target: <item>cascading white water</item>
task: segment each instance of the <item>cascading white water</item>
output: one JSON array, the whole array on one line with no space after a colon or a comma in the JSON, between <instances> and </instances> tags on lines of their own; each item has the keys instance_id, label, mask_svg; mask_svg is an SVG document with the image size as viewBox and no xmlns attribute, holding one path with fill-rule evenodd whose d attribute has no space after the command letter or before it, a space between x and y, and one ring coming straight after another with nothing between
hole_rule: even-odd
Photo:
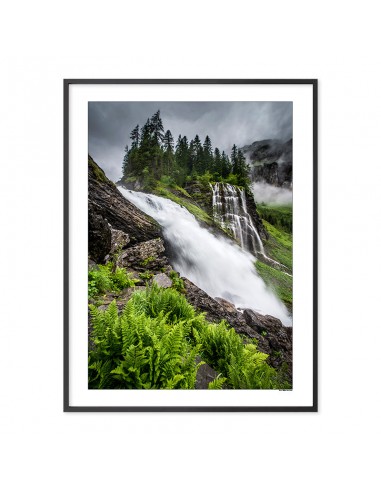
<instances>
[{"instance_id":1,"label":"cascading white water","mask_svg":"<svg viewBox=\"0 0 381 492\"><path fill-rule=\"evenodd\" d=\"M184 208L168 199L144 193L131 191L120 187L120 191L124 196L141 210L156 220L163 228L164 235L172 250L171 262L174 269L197 285L212 297L221 297L233 303L236 307L253 309L264 314L270 314L278 318L286 325L291 325L291 319L286 308L272 292L268 290L261 278L257 275L254 265L255 258L248 252L244 251L232 242L222 237L216 237L205 228L201 227L193 215Z\"/></svg>"},{"instance_id":2,"label":"cascading white water","mask_svg":"<svg viewBox=\"0 0 381 492\"><path fill-rule=\"evenodd\" d=\"M230 184L216 183L211 186L213 194L212 203L214 220L220 224L222 228L230 230L235 238L244 250L264 255L264 250L262 242L258 232L249 213L248 214L245 192L244 190Z\"/></svg>"}]
</instances>

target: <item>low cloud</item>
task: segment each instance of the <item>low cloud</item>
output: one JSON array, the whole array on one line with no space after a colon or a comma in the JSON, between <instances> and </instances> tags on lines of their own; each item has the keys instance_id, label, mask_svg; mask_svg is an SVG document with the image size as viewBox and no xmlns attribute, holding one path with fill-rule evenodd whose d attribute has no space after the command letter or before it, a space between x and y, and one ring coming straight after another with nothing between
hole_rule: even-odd
<instances>
[{"instance_id":1,"label":"low cloud","mask_svg":"<svg viewBox=\"0 0 381 492\"><path fill-rule=\"evenodd\" d=\"M286 205L292 204L292 190L276 187L266 183L257 182L250 185L253 192L256 203L260 204L261 203L269 204Z\"/></svg>"}]
</instances>

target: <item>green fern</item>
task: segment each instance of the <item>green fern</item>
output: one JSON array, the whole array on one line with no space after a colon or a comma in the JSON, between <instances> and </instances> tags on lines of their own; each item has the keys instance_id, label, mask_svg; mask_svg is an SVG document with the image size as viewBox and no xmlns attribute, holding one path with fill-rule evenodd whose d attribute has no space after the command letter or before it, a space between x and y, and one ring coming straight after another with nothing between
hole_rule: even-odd
<instances>
[{"instance_id":1,"label":"green fern","mask_svg":"<svg viewBox=\"0 0 381 492\"><path fill-rule=\"evenodd\" d=\"M164 289L154 284L144 290L135 292L120 314L114 300L105 312L89 305L93 330L89 354L89 369L88 380L89 388L128 389L194 389L196 381L197 371L204 362L195 363L198 359L206 362L219 373L218 377L208 385L210 389L232 388L237 389L263 389L290 388L283 372L278 372L267 364L268 355L260 352L254 342L243 339L223 321L217 325L206 322L204 314L197 314L181 293L172 288Z\"/></svg>"},{"instance_id":2,"label":"green fern","mask_svg":"<svg viewBox=\"0 0 381 492\"><path fill-rule=\"evenodd\" d=\"M209 389L214 389L221 390L227 378L222 377L221 378L219 374L214 380L209 383L208 388Z\"/></svg>"},{"instance_id":3,"label":"green fern","mask_svg":"<svg viewBox=\"0 0 381 492\"><path fill-rule=\"evenodd\" d=\"M127 271L123 268L116 267L113 262L109 262L105 265L97 265L95 269L89 270L88 275L88 294L89 298L93 298L107 292L118 292L127 287L133 287L136 282Z\"/></svg>"},{"instance_id":4,"label":"green fern","mask_svg":"<svg viewBox=\"0 0 381 492\"><path fill-rule=\"evenodd\" d=\"M161 310L156 317L150 317L142 309L143 305L150 313L152 309L152 303L142 303L142 296L135 295L126 305L123 311L119 316L115 301L103 312L92 306L90 308L94 330L92 338L94 349L90 350L89 365L89 388L112 388L141 389L161 388L174 389L193 389L199 364L195 364L198 353L198 348L191 345L185 337L184 322L180 321L169 322L171 311L165 313ZM156 303L155 310L159 307L162 303Z\"/></svg>"}]
</instances>

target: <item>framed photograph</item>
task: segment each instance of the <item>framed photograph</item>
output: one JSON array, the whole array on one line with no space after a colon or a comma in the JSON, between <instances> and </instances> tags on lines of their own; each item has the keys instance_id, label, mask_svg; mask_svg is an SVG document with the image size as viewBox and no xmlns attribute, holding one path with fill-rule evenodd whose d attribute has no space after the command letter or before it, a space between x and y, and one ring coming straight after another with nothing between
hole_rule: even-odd
<instances>
[{"instance_id":1,"label":"framed photograph","mask_svg":"<svg viewBox=\"0 0 381 492\"><path fill-rule=\"evenodd\" d=\"M73 80L64 80L64 411L171 411L194 412L318 411L317 315L317 79L258 80Z\"/></svg>"}]
</instances>

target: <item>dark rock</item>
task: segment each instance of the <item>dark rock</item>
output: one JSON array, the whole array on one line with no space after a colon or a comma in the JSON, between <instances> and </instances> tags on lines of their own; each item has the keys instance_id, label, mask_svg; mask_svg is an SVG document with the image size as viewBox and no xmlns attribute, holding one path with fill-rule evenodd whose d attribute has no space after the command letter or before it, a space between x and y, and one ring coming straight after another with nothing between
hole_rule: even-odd
<instances>
[{"instance_id":1,"label":"dark rock","mask_svg":"<svg viewBox=\"0 0 381 492\"><path fill-rule=\"evenodd\" d=\"M88 215L88 254L90 259L97 263L102 263L105 257L109 252L111 248L111 240L112 234L108 222L104 219L100 213L97 213L96 208L89 202Z\"/></svg>"},{"instance_id":2,"label":"dark rock","mask_svg":"<svg viewBox=\"0 0 381 492\"><path fill-rule=\"evenodd\" d=\"M142 272L149 270L155 272L160 271L168 267L168 260L165 252L164 241L160 238L142 242L137 245L126 249L122 251L117 260L118 266L129 268Z\"/></svg>"},{"instance_id":3,"label":"dark rock","mask_svg":"<svg viewBox=\"0 0 381 492\"><path fill-rule=\"evenodd\" d=\"M284 327L280 320L269 315L262 315L252 310L247 309L242 313L247 324L252 328L260 332L268 343L270 351L266 353L270 353L269 363L276 368L280 367L284 363L286 363L288 367L287 372L290 378L292 377L292 327Z\"/></svg>"},{"instance_id":4,"label":"dark rock","mask_svg":"<svg viewBox=\"0 0 381 492\"><path fill-rule=\"evenodd\" d=\"M92 260L89 257L88 259L88 271L93 270L98 270L99 268L96 262Z\"/></svg>"},{"instance_id":5,"label":"dark rock","mask_svg":"<svg viewBox=\"0 0 381 492\"><path fill-rule=\"evenodd\" d=\"M119 250L124 249L130 242L130 240L129 235L124 232L123 231L112 228L111 231L111 245L110 256Z\"/></svg>"},{"instance_id":6,"label":"dark rock","mask_svg":"<svg viewBox=\"0 0 381 492\"><path fill-rule=\"evenodd\" d=\"M131 246L141 242L162 236L161 228L154 220L142 212L134 205L124 198L115 185L105 176L103 171L97 165L89 155L88 162L88 197L89 209L92 215L100 216L110 224L112 228L128 234ZM111 231L109 240L111 243Z\"/></svg>"},{"instance_id":7,"label":"dark rock","mask_svg":"<svg viewBox=\"0 0 381 492\"><path fill-rule=\"evenodd\" d=\"M250 309L246 309L243 311L243 315L245 320L248 325L257 330L265 330L265 326L264 325L260 320L258 313Z\"/></svg>"},{"instance_id":8,"label":"dark rock","mask_svg":"<svg viewBox=\"0 0 381 492\"><path fill-rule=\"evenodd\" d=\"M161 274L157 274L152 278L152 282L154 282L159 286L164 288L168 288L172 286L172 280L164 273L159 273Z\"/></svg>"},{"instance_id":9,"label":"dark rock","mask_svg":"<svg viewBox=\"0 0 381 492\"><path fill-rule=\"evenodd\" d=\"M208 387L209 383L213 381L218 375L218 373L211 367L206 363L203 363L199 368L196 376L196 380L195 389L208 389ZM198 363L202 360L198 357L196 360L197 364Z\"/></svg>"},{"instance_id":10,"label":"dark rock","mask_svg":"<svg viewBox=\"0 0 381 492\"><path fill-rule=\"evenodd\" d=\"M245 193L246 195L246 199L247 211L252 219L253 222L262 240L266 240L270 237L258 213L254 196L250 189L246 189Z\"/></svg>"}]
</instances>

